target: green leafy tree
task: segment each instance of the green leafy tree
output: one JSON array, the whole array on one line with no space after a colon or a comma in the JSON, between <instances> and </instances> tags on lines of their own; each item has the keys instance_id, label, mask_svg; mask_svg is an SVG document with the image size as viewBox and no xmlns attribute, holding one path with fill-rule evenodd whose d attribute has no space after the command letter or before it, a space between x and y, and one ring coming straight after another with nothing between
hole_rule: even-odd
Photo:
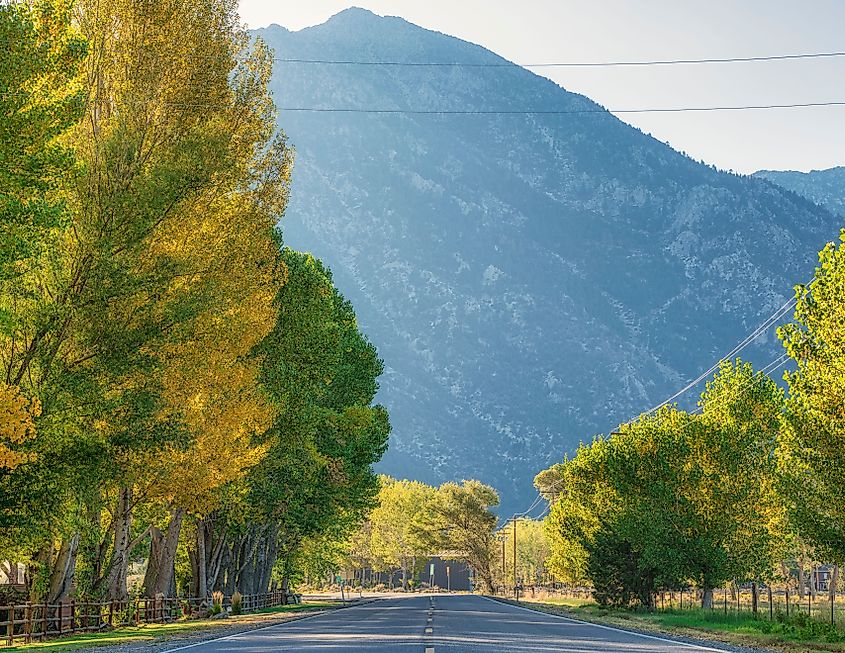
<instances>
[{"instance_id":1,"label":"green leafy tree","mask_svg":"<svg viewBox=\"0 0 845 653\"><path fill-rule=\"evenodd\" d=\"M490 510L499 504L498 494L493 488L476 480L466 480L459 483L449 482L440 486L432 503L433 521L429 531L431 539L431 550L440 550L450 557L465 561L474 571L478 587L484 592L492 592L494 585L494 566L495 546L494 531L498 521L496 515Z\"/></svg>"},{"instance_id":2,"label":"green leafy tree","mask_svg":"<svg viewBox=\"0 0 845 653\"><path fill-rule=\"evenodd\" d=\"M620 428L620 433L584 448L558 472L560 496L548 521L555 555L551 566L573 577L586 571L602 601L623 604L635 599L648 607L658 587L677 588L694 582L702 591L704 607L712 605L713 589L730 580L756 580L770 577L788 541L782 534L786 527L784 511L777 495L777 480L773 454L783 406L783 393L772 380L741 362L724 363L702 396L700 417L667 407Z\"/></svg>"},{"instance_id":3,"label":"green leafy tree","mask_svg":"<svg viewBox=\"0 0 845 653\"><path fill-rule=\"evenodd\" d=\"M88 47L72 24L70 2L45 0L31 3L12 2L0 4L0 37L4 45L0 58L0 88L3 110L0 114L0 364L4 373L0 383L0 410L19 427L5 424L0 447L0 559L32 563L32 552L47 542L60 523L64 501L70 489L85 478L85 456L74 453L52 457L54 450L64 453L51 427L56 418L50 388L45 382L44 366L48 367L56 340L46 338L45 323L62 310L55 301L53 280L62 267L61 247L70 233L70 211L62 183L75 169L74 151L66 144L69 131L83 115L85 94L80 72ZM77 380L67 376L62 381L69 386Z\"/></svg>"},{"instance_id":4,"label":"green leafy tree","mask_svg":"<svg viewBox=\"0 0 845 653\"><path fill-rule=\"evenodd\" d=\"M845 375L842 371L845 358L845 337L842 330L842 308L845 297L845 245L830 243L819 254L819 263L812 284L796 288L795 321L778 329L788 354L797 362L797 371L786 374L790 392L778 454L791 518L802 539L812 546L818 556L839 564L845 563L845 499L841 490L845 482L845 417L841 408L845 400ZM845 232L839 239L845 241Z\"/></svg>"},{"instance_id":5,"label":"green leafy tree","mask_svg":"<svg viewBox=\"0 0 845 653\"><path fill-rule=\"evenodd\" d=\"M380 491L377 498L378 504L369 517L370 547L373 559L379 561L380 570L400 569L402 576L402 586L406 589L412 576L419 572L432 553L429 531L432 527L432 507L436 492L434 488L416 481L398 480L383 476Z\"/></svg>"},{"instance_id":6,"label":"green leafy tree","mask_svg":"<svg viewBox=\"0 0 845 653\"><path fill-rule=\"evenodd\" d=\"M371 467L385 452L390 426L385 409L372 403L378 388L377 379L383 368L374 346L359 331L352 306L334 287L330 273L315 257L285 248L281 254L288 273L287 281L276 297L276 325L253 353L262 360L260 380L278 415L265 436L268 452L246 479L240 507L229 512L229 560L225 581L245 593L264 590L274 576L286 587L292 579L301 577L301 547L330 532L334 542L344 542L374 506L380 484Z\"/></svg>"},{"instance_id":7,"label":"green leafy tree","mask_svg":"<svg viewBox=\"0 0 845 653\"><path fill-rule=\"evenodd\" d=\"M545 582L550 554L550 548L543 520L521 518L517 520L516 576L523 584L538 585ZM498 585L505 586L512 584L514 571L513 536L513 519L496 533L496 546L493 557L494 576ZM502 557L504 551L504 568Z\"/></svg>"},{"instance_id":8,"label":"green leafy tree","mask_svg":"<svg viewBox=\"0 0 845 653\"><path fill-rule=\"evenodd\" d=\"M574 457L539 474L535 480L537 487L552 503L550 513L544 524L551 551L548 565L551 572L559 582L575 586L589 583L588 547L592 545L603 523L609 522L618 510L619 496L606 473L606 460L612 445L607 439L598 438L589 446L582 444Z\"/></svg>"}]
</instances>

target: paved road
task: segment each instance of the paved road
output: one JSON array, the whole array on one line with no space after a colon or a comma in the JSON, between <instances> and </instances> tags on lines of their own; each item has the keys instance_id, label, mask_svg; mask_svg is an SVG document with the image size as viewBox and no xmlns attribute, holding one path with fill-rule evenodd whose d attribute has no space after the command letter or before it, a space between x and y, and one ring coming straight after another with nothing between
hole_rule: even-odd
<instances>
[{"instance_id":1,"label":"paved road","mask_svg":"<svg viewBox=\"0 0 845 653\"><path fill-rule=\"evenodd\" d=\"M342 653L461 653L469 651L483 653L549 652L596 653L689 653L721 650L666 640L560 618L474 596L460 595L413 595L405 597L380 599L370 603L190 646L170 649L174 651L191 649L190 653L269 653L279 651Z\"/></svg>"}]
</instances>

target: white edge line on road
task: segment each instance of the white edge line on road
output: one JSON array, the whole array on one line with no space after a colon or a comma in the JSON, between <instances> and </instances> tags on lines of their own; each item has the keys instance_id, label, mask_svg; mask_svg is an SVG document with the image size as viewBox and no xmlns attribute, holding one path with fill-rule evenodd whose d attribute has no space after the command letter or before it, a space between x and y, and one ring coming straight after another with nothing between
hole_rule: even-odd
<instances>
[{"instance_id":1,"label":"white edge line on road","mask_svg":"<svg viewBox=\"0 0 845 653\"><path fill-rule=\"evenodd\" d=\"M317 612L317 613L289 619L285 621L256 628L220 637L208 639L198 642L168 649L160 652L162 653L171 653L196 647L215 642L233 639L245 635L268 629L287 625L296 622L316 618L338 610L336 609L327 609ZM362 604L350 606L342 609L352 609L360 607L379 599L373 599Z\"/></svg>"},{"instance_id":2,"label":"white edge line on road","mask_svg":"<svg viewBox=\"0 0 845 653\"><path fill-rule=\"evenodd\" d=\"M500 605L505 605L537 614L540 614L575 623L591 626L598 628L636 636L647 639L655 640L696 649L720 653L728 653L728 649L719 649L668 638L636 632L632 630L628 630L581 620L556 614L503 602L486 596L480 597Z\"/></svg>"}]
</instances>

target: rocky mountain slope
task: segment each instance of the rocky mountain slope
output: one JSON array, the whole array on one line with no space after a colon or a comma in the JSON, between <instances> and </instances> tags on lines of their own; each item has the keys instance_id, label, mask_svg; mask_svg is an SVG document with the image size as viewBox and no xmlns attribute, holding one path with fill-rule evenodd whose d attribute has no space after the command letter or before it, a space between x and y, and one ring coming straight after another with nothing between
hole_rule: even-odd
<instances>
[{"instance_id":1,"label":"rocky mountain slope","mask_svg":"<svg viewBox=\"0 0 845 653\"><path fill-rule=\"evenodd\" d=\"M298 150L291 202L283 226L287 243L325 259L387 364L379 399L389 408L394 430L382 471L432 482L476 476L501 490L504 514L529 505L534 474L597 433L605 432L663 399L721 356L790 297L792 285L810 277L818 248L836 236L840 222L823 209L762 179L735 176L696 162L612 116L590 100L517 66L367 66L277 61L273 82L280 124ZM392 18L352 9L321 25L294 33L275 25L258 31L281 59L421 62L508 63L484 48ZM554 111L562 113L448 115L303 112L288 108L397 109L415 111ZM763 365L781 352L771 331L745 353Z\"/></svg>"},{"instance_id":2,"label":"rocky mountain slope","mask_svg":"<svg viewBox=\"0 0 845 653\"><path fill-rule=\"evenodd\" d=\"M828 209L839 216L845 216L845 166L821 170L814 170L808 173L793 171L772 171L766 170L757 172L754 176L766 179L786 189L794 192Z\"/></svg>"}]
</instances>

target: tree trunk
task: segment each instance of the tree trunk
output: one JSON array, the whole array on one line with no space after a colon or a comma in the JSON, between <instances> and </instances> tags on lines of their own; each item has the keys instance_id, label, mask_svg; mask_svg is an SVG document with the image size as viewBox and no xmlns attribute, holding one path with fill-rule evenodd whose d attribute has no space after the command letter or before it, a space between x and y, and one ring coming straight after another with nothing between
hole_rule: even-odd
<instances>
[{"instance_id":1,"label":"tree trunk","mask_svg":"<svg viewBox=\"0 0 845 653\"><path fill-rule=\"evenodd\" d=\"M206 530L206 552L209 556L209 561L206 574L208 590L217 587L219 583L219 579L226 551L227 536L226 531L225 524L222 524L216 542L213 538L214 530L211 525L204 525Z\"/></svg>"},{"instance_id":2,"label":"tree trunk","mask_svg":"<svg viewBox=\"0 0 845 653\"><path fill-rule=\"evenodd\" d=\"M208 593L208 563L206 547L207 539L205 522L201 519L195 519L195 529L194 546L189 548L188 552L192 570L191 591L192 596L197 597L206 597Z\"/></svg>"},{"instance_id":3,"label":"tree trunk","mask_svg":"<svg viewBox=\"0 0 845 653\"><path fill-rule=\"evenodd\" d=\"M119 494L115 515L113 553L109 571L107 595L110 600L123 601L128 599L127 578L130 552L132 516L132 488L122 488Z\"/></svg>"},{"instance_id":4,"label":"tree trunk","mask_svg":"<svg viewBox=\"0 0 845 653\"><path fill-rule=\"evenodd\" d=\"M221 579L221 586L223 593L230 596L234 593L237 571L237 551L240 545L236 541L226 547L224 554L225 579Z\"/></svg>"},{"instance_id":5,"label":"tree trunk","mask_svg":"<svg viewBox=\"0 0 845 653\"><path fill-rule=\"evenodd\" d=\"M836 595L839 577L839 565L835 565L832 570L831 575L829 582L829 596L831 603L835 602Z\"/></svg>"},{"instance_id":6,"label":"tree trunk","mask_svg":"<svg viewBox=\"0 0 845 653\"><path fill-rule=\"evenodd\" d=\"M77 532L72 537L63 539L58 555L52 567L47 598L47 603L55 603L67 597L73 588L76 560L80 537Z\"/></svg>"},{"instance_id":7,"label":"tree trunk","mask_svg":"<svg viewBox=\"0 0 845 653\"><path fill-rule=\"evenodd\" d=\"M709 587L704 587L702 594L702 609L713 609L713 600L714 592L713 588Z\"/></svg>"},{"instance_id":8,"label":"tree trunk","mask_svg":"<svg viewBox=\"0 0 845 653\"><path fill-rule=\"evenodd\" d=\"M173 511L165 534L156 528L152 529L152 538L148 566L144 582L145 596L152 598L161 595L168 597L173 596L174 592L175 570L175 559L179 536L185 513L185 509L179 508Z\"/></svg>"},{"instance_id":9,"label":"tree trunk","mask_svg":"<svg viewBox=\"0 0 845 653\"><path fill-rule=\"evenodd\" d=\"M805 561L803 555L798 557L798 591L799 599L803 599L805 595L806 582L806 578Z\"/></svg>"},{"instance_id":10,"label":"tree trunk","mask_svg":"<svg viewBox=\"0 0 845 653\"><path fill-rule=\"evenodd\" d=\"M267 592L271 581L273 569L276 563L278 555L278 527L269 527L266 539L266 547L263 567L260 571L258 592L262 593Z\"/></svg>"}]
</instances>

